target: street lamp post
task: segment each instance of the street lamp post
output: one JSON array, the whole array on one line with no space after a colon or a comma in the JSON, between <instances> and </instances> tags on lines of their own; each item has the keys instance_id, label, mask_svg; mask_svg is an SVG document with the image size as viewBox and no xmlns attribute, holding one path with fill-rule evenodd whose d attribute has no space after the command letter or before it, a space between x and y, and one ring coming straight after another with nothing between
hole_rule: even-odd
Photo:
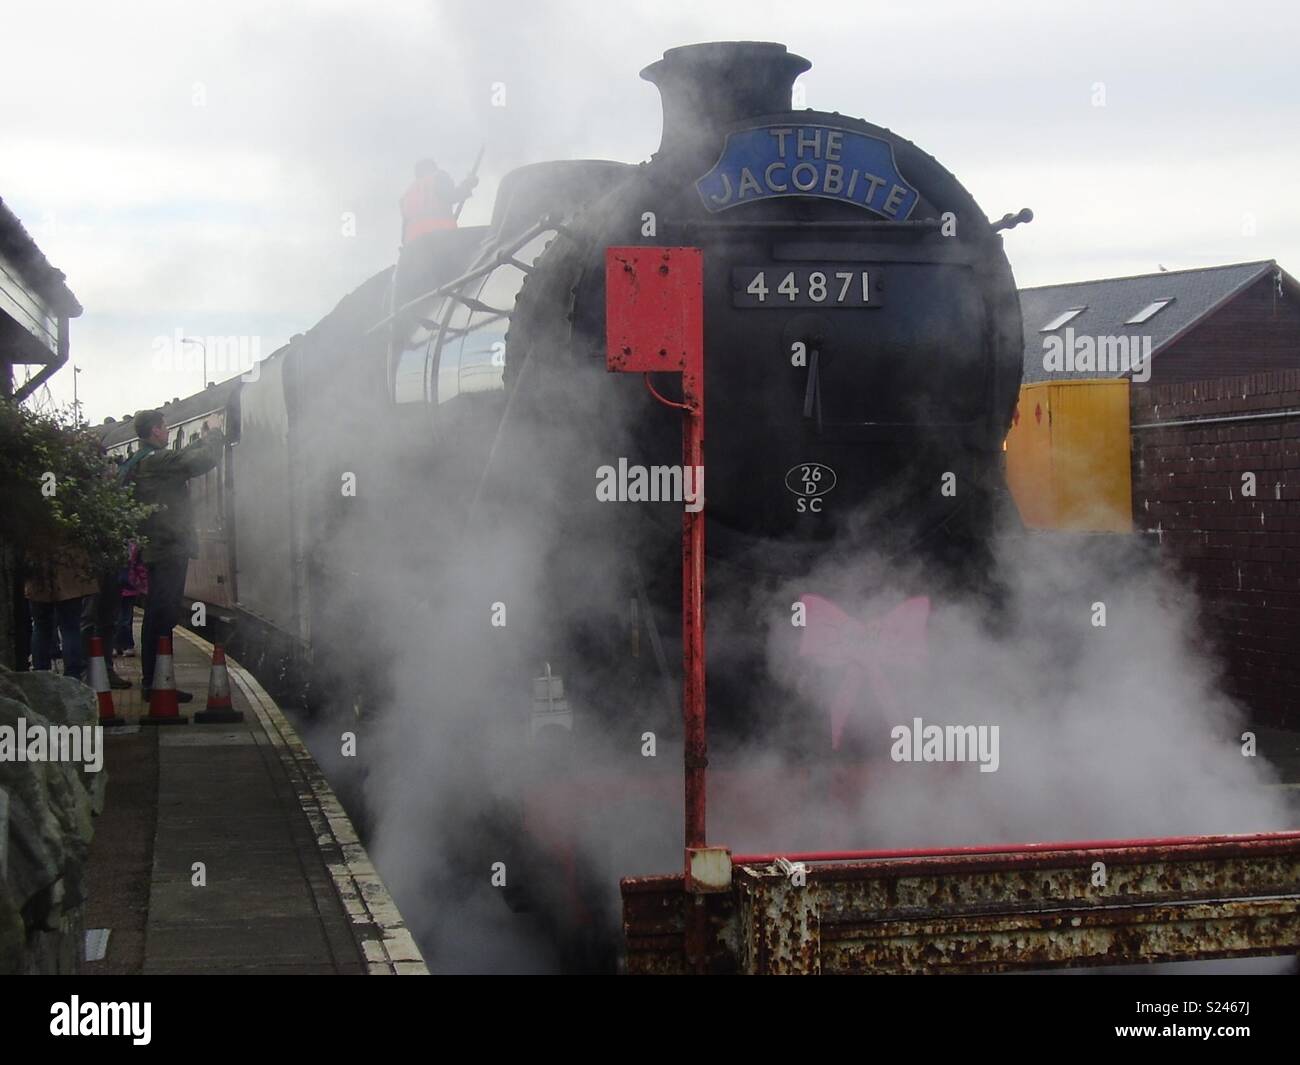
<instances>
[{"instance_id":1,"label":"street lamp post","mask_svg":"<svg viewBox=\"0 0 1300 1065\"><path fill-rule=\"evenodd\" d=\"M76 427L80 428L80 410L78 394L77 377L82 372L80 367L77 367L74 363L73 368L74 400L74 423Z\"/></svg>"},{"instance_id":2,"label":"street lamp post","mask_svg":"<svg viewBox=\"0 0 1300 1065\"><path fill-rule=\"evenodd\" d=\"M206 348L203 341L195 338L183 337L181 343L187 343L196 344L201 348L203 364L203 377L201 383L201 389L206 389L207 385L206 362Z\"/></svg>"}]
</instances>

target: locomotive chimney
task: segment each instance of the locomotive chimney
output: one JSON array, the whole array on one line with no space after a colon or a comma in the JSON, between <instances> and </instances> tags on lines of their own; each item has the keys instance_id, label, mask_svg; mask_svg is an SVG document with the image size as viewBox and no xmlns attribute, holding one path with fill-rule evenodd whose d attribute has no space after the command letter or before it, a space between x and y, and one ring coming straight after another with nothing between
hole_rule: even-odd
<instances>
[{"instance_id":1,"label":"locomotive chimney","mask_svg":"<svg viewBox=\"0 0 1300 1065\"><path fill-rule=\"evenodd\" d=\"M789 52L783 44L756 42L715 42L678 47L666 51L663 58L645 68L640 76L656 85L662 97L663 130L659 152L675 156L716 155L720 148L719 128L746 117L790 110L793 81L812 66L808 60Z\"/></svg>"}]
</instances>

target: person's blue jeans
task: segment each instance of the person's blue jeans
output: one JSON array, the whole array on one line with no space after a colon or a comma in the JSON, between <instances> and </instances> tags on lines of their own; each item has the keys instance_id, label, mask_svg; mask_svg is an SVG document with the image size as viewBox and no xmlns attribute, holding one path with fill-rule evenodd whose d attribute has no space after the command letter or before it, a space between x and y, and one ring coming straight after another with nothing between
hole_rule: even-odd
<instances>
[{"instance_id":1,"label":"person's blue jeans","mask_svg":"<svg viewBox=\"0 0 1300 1065\"><path fill-rule=\"evenodd\" d=\"M80 627L82 599L78 597L55 603L28 601L33 622L32 655L33 670L50 670L56 624L61 640L65 676L83 680L85 666L82 650Z\"/></svg>"}]
</instances>

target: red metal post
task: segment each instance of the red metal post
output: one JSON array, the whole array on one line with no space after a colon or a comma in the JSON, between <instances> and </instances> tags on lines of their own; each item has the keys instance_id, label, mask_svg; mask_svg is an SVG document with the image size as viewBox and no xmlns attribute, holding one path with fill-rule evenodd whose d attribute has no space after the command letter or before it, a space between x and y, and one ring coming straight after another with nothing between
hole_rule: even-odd
<instances>
[{"instance_id":1,"label":"red metal post","mask_svg":"<svg viewBox=\"0 0 1300 1065\"><path fill-rule=\"evenodd\" d=\"M684 510L682 545L683 707L685 742L685 844L688 849L706 846L706 773L707 759L704 628L704 529L703 482L704 456L703 291L702 251L696 247L608 247L606 259L607 368L612 372L642 372L655 399L683 410L683 486L694 485L698 507ZM666 400L652 386L649 373L681 373L682 403Z\"/></svg>"},{"instance_id":2,"label":"red metal post","mask_svg":"<svg viewBox=\"0 0 1300 1065\"><path fill-rule=\"evenodd\" d=\"M692 470L699 507L695 510L685 509L683 515L682 561L683 653L684 680L683 701L685 749L685 844L688 848L706 846L706 772L707 762L704 585L705 574L704 447L704 388L701 327L699 339L700 358L695 367L686 366L682 374L684 402L692 408L683 415L683 481ZM695 255L697 299L702 302L702 260L697 249Z\"/></svg>"}]
</instances>

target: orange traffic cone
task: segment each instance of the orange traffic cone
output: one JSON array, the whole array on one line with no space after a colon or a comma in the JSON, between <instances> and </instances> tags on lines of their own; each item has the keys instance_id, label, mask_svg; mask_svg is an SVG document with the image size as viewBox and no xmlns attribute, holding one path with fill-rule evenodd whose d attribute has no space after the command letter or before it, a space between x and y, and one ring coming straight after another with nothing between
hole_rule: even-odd
<instances>
[{"instance_id":1,"label":"orange traffic cone","mask_svg":"<svg viewBox=\"0 0 1300 1065\"><path fill-rule=\"evenodd\" d=\"M157 658L155 663L149 702L149 713L140 719L142 724L159 725L188 724L188 718L179 714L179 707L175 683L172 653L172 641L170 637L159 637Z\"/></svg>"},{"instance_id":2,"label":"orange traffic cone","mask_svg":"<svg viewBox=\"0 0 1300 1065\"><path fill-rule=\"evenodd\" d=\"M222 645L215 644L213 650L208 696L205 710L195 713L196 723L230 723L244 721L243 713L233 708L230 690L229 677Z\"/></svg>"},{"instance_id":3,"label":"orange traffic cone","mask_svg":"<svg viewBox=\"0 0 1300 1065\"><path fill-rule=\"evenodd\" d=\"M102 637L92 637L90 643L89 677L92 690L96 693L98 703L99 725L109 727L127 724L126 720L116 714L108 678L107 665L104 655Z\"/></svg>"}]
</instances>

